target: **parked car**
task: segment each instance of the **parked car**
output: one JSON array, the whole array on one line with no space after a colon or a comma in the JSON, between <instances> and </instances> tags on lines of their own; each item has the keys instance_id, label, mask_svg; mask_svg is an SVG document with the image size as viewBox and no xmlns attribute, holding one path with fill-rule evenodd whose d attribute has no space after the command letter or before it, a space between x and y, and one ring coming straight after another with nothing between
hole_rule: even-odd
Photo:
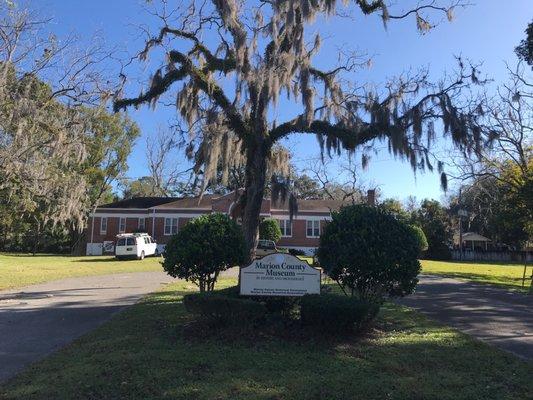
<instances>
[{"instance_id":1,"label":"parked car","mask_svg":"<svg viewBox=\"0 0 533 400\"><path fill-rule=\"evenodd\" d=\"M278 249L273 241L269 240L265 240L261 239L258 243L256 250L256 258L263 257L270 254L279 252Z\"/></svg>"},{"instance_id":2,"label":"parked car","mask_svg":"<svg viewBox=\"0 0 533 400\"><path fill-rule=\"evenodd\" d=\"M117 259L132 258L142 260L147 256L158 255L157 243L146 233L130 233L126 234L118 234L115 249L115 255Z\"/></svg>"}]
</instances>

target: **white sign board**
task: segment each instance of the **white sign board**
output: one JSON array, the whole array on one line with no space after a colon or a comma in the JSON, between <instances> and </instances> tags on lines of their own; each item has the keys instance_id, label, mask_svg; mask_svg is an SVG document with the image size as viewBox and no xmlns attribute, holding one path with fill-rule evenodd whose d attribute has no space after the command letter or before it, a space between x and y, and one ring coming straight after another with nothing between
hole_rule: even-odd
<instances>
[{"instance_id":1,"label":"white sign board","mask_svg":"<svg viewBox=\"0 0 533 400\"><path fill-rule=\"evenodd\" d=\"M302 296L308 294L320 294L321 274L320 270L312 267L305 261L303 261L292 255L283 253L275 253L253 261L251 265L240 270L240 295L271 296Z\"/></svg>"},{"instance_id":2,"label":"white sign board","mask_svg":"<svg viewBox=\"0 0 533 400\"><path fill-rule=\"evenodd\" d=\"M115 252L114 243L113 241L104 241L103 244L103 252L108 253L113 253Z\"/></svg>"},{"instance_id":3,"label":"white sign board","mask_svg":"<svg viewBox=\"0 0 533 400\"><path fill-rule=\"evenodd\" d=\"M103 247L102 243L87 243L86 250L86 255L91 256L102 255L103 253Z\"/></svg>"}]
</instances>

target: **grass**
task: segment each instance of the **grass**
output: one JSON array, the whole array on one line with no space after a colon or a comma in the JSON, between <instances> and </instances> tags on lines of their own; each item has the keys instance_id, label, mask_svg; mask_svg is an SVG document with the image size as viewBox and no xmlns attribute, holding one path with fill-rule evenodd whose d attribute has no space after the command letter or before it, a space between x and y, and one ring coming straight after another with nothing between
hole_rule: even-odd
<instances>
[{"instance_id":1,"label":"grass","mask_svg":"<svg viewBox=\"0 0 533 400\"><path fill-rule=\"evenodd\" d=\"M56 255L37 255L0 253L0 290L12 289L39 283L74 277L133 272L156 271L162 271L161 258L151 257L141 260L118 261L113 256L77 256L79 257ZM312 264L312 257L298 257Z\"/></svg>"},{"instance_id":2,"label":"grass","mask_svg":"<svg viewBox=\"0 0 533 400\"><path fill-rule=\"evenodd\" d=\"M313 265L314 259L313 261L313 257L309 256L298 256L296 257L303 261L306 261L308 264Z\"/></svg>"},{"instance_id":3,"label":"grass","mask_svg":"<svg viewBox=\"0 0 533 400\"><path fill-rule=\"evenodd\" d=\"M524 265L516 263L470 262L450 261L441 261L421 260L422 268L423 273L434 274L463 279L477 282L490 284L527 291L531 284L531 275L533 271L533 266L528 264L525 287L522 287L522 280Z\"/></svg>"},{"instance_id":4,"label":"grass","mask_svg":"<svg viewBox=\"0 0 533 400\"><path fill-rule=\"evenodd\" d=\"M325 339L303 339L297 335L293 340L253 337L237 338L230 340L215 336L203 340L186 338L182 330L190 320L181 301L183 295L195 289L189 284L180 282L168 286L117 316L113 320L27 370L0 388L0 398L4 400L59 399L258 399L283 400L298 399L494 399L503 400L533 398L533 366L447 327L439 325L409 309L389 304L382 309L374 330L365 338Z\"/></svg>"},{"instance_id":5,"label":"grass","mask_svg":"<svg viewBox=\"0 0 533 400\"><path fill-rule=\"evenodd\" d=\"M113 257L105 256L90 256L80 257L49 255L38 255L34 256L22 254L0 254L0 290L20 287L43 282L73 277L131 272L152 271L161 271L160 258L148 258L144 260L118 261Z\"/></svg>"}]
</instances>

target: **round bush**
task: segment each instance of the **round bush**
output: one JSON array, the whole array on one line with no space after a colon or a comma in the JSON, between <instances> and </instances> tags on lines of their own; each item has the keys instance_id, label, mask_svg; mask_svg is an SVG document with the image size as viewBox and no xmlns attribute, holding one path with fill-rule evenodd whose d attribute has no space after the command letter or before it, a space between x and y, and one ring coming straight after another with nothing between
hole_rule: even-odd
<instances>
[{"instance_id":1,"label":"round bush","mask_svg":"<svg viewBox=\"0 0 533 400\"><path fill-rule=\"evenodd\" d=\"M241 228L227 216L219 213L215 213L201 216L189 222L174 235L165 247L163 268L170 276L187 280L199 286L201 292L213 290L216 281L220 272L245 262L245 243Z\"/></svg>"},{"instance_id":2,"label":"round bush","mask_svg":"<svg viewBox=\"0 0 533 400\"><path fill-rule=\"evenodd\" d=\"M259 230L259 235L260 239L269 240L273 241L275 243L279 241L282 235L278 220L272 219L265 219L260 223Z\"/></svg>"},{"instance_id":3,"label":"round bush","mask_svg":"<svg viewBox=\"0 0 533 400\"><path fill-rule=\"evenodd\" d=\"M418 261L419 243L411 228L383 209L362 205L352 205L332 214L332 221L325 226L317 253L318 259L326 274L338 283L347 294L368 300L379 301L385 296L402 296L412 293L418 281L417 277L421 268Z\"/></svg>"},{"instance_id":4,"label":"round bush","mask_svg":"<svg viewBox=\"0 0 533 400\"><path fill-rule=\"evenodd\" d=\"M410 227L417 240L419 247L419 258L428 248L428 242L425 234L421 228L415 225L410 225Z\"/></svg>"}]
</instances>

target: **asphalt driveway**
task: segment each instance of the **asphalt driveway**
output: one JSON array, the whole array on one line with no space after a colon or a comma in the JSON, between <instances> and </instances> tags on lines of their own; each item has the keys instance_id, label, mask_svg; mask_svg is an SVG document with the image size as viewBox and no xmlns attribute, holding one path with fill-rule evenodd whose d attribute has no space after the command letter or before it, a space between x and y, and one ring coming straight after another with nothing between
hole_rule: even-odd
<instances>
[{"instance_id":1,"label":"asphalt driveway","mask_svg":"<svg viewBox=\"0 0 533 400\"><path fill-rule=\"evenodd\" d=\"M116 313L138 301L143 296L158 289L164 283L170 282L172 278L162 272L142 272L75 278L62 280L35 285L20 289L0 292L0 382L9 378L31 363L66 345L76 338L92 330L108 320Z\"/></svg>"},{"instance_id":2,"label":"asphalt driveway","mask_svg":"<svg viewBox=\"0 0 533 400\"><path fill-rule=\"evenodd\" d=\"M527 295L492 286L467 282L449 278L429 275L421 275L415 294L400 300L399 303L417 309L432 318L493 345L510 352L524 359L533 360L533 295Z\"/></svg>"}]
</instances>

